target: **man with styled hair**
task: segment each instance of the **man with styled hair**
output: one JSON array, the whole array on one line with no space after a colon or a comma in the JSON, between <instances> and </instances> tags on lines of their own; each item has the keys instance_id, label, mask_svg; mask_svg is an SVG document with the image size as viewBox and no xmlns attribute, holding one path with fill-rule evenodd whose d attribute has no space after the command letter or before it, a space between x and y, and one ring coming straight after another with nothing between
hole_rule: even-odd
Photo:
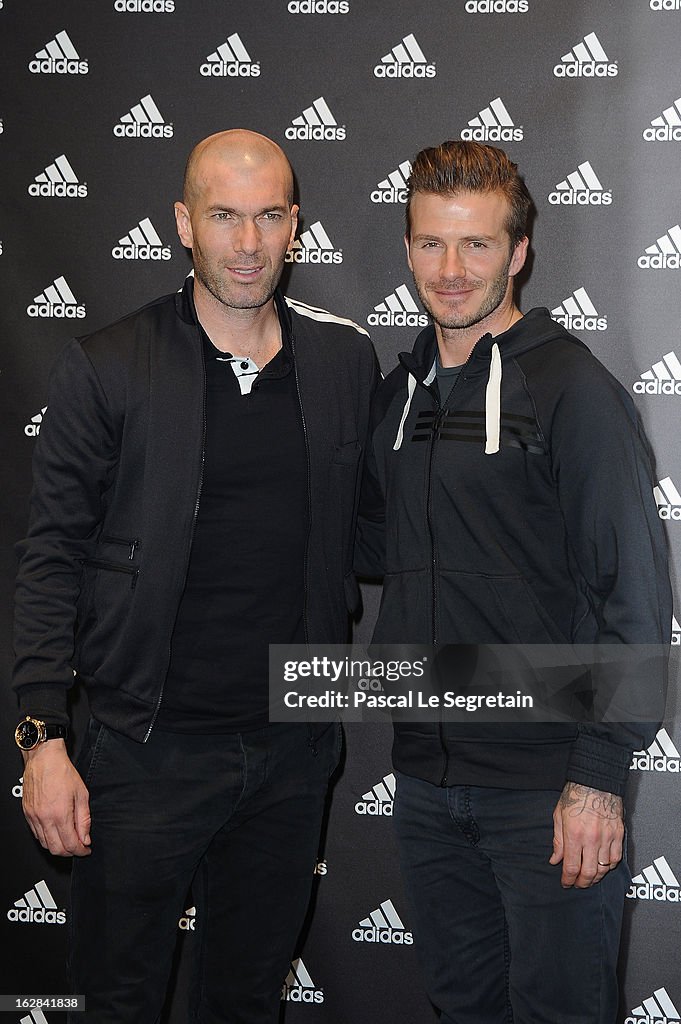
<instances>
[{"instance_id":1,"label":"man with styled hair","mask_svg":"<svg viewBox=\"0 0 681 1024\"><path fill-rule=\"evenodd\" d=\"M669 645L671 602L663 529L655 507L649 450L629 395L593 355L540 307L523 314L514 301L514 280L526 261L529 196L515 166L499 148L455 140L418 153L408 184L406 251L419 296L433 321L378 389L365 473L357 566L364 575L385 577L374 641L443 645ZM630 877L623 855L623 798L632 751L650 745L658 725L613 721L456 722L396 722L393 754L397 783L393 817L428 995L449 1024L614 1024L618 1005L616 969L623 905ZM659 679L643 673L637 683L655 707ZM454 690L466 665L453 656L447 683Z\"/></svg>"},{"instance_id":2,"label":"man with styled hair","mask_svg":"<svg viewBox=\"0 0 681 1024\"><path fill-rule=\"evenodd\" d=\"M40 844L55 855L74 856L69 920L71 990L85 996L85 1010L68 1017L79 1024L155 1024L160 1017L189 883L196 906L196 961L189 1010L191 1021L275 1024L283 985L308 903L329 776L339 760L339 725L268 722L268 645L272 643L344 643L359 591L351 571L358 474L377 368L367 333L350 321L285 297L277 286L298 225L291 167L279 145L253 131L231 130L205 138L192 152L175 214L179 239L192 253L194 271L180 292L159 299L109 327L69 343L56 364L36 453L29 533L19 546L14 683L24 717L15 734L25 760L23 802L28 823ZM75 672L88 693L92 721L76 765L66 753L67 695Z\"/></svg>"}]
</instances>

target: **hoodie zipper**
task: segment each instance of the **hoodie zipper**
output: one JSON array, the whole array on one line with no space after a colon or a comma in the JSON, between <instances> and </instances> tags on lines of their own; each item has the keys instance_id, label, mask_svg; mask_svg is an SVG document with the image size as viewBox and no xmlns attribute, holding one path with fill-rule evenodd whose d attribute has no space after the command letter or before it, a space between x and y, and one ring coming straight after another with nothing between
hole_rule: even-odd
<instances>
[{"instance_id":1,"label":"hoodie zipper","mask_svg":"<svg viewBox=\"0 0 681 1024\"><path fill-rule=\"evenodd\" d=\"M131 540L109 536L101 536L101 542L104 543L120 545L127 547L129 551L128 557L131 562L134 558L136 550L140 545L140 541L136 538Z\"/></svg>"},{"instance_id":2,"label":"hoodie zipper","mask_svg":"<svg viewBox=\"0 0 681 1024\"><path fill-rule=\"evenodd\" d=\"M189 568L190 556L194 538L199 511L204 477L206 437L207 426L206 417L207 387L205 361L203 350L203 342L200 331L197 327L201 355L202 371L202 431L201 446L200 469L188 547L187 552L182 590L186 584ZM160 690L153 716L146 733L143 742L148 740L157 718L162 701L165 684L165 677ZM172 656L172 638L168 646L168 665Z\"/></svg>"},{"instance_id":3,"label":"hoodie zipper","mask_svg":"<svg viewBox=\"0 0 681 1024\"><path fill-rule=\"evenodd\" d=\"M439 400L431 436L428 465L426 517L431 545L431 588L432 610L432 641L434 648L438 642L437 619L438 600L437 571L438 564L432 513L432 485L433 465L436 443L440 429L449 410L451 400L459 384L470 361L476 346L474 346L449 393L446 407L441 405ZM443 723L441 718L438 723L438 732L444 760L443 772L440 783L442 787L447 786L448 780L449 752L445 741Z\"/></svg>"}]
</instances>

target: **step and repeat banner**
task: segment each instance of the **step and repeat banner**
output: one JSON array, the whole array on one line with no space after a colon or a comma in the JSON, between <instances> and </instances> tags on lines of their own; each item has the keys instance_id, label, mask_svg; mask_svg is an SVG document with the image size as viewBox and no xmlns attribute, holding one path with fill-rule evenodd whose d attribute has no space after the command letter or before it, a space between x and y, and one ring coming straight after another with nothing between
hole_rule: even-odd
<instances>
[{"instance_id":1,"label":"step and repeat banner","mask_svg":"<svg viewBox=\"0 0 681 1024\"><path fill-rule=\"evenodd\" d=\"M451 137L499 144L519 163L535 202L530 266L521 283L521 307L541 305L590 347L634 396L656 454L656 499L676 566L681 554L681 185L681 0L428 0L417 6L407 0L79 0L0 0L0 161L2 169L0 228L0 400L1 460L0 635L5 743L0 746L3 851L0 894L1 991L63 993L69 866L40 851L22 820L21 761L11 739L17 715L9 684L11 662L10 609L15 567L13 545L25 530L31 456L45 410L48 369L70 336L86 333L181 285L191 265L173 230L172 202L180 196L185 157L198 139L223 128L248 127L279 141L295 166L302 220L285 278L287 294L351 318L370 331L385 372L426 322L407 268L402 238L406 179L415 152ZM289 1024L427 1024L435 1018L419 984L416 946L398 873L390 822L394 787L388 723L347 726L343 772L335 786L316 873L313 907L283 991L282 1007ZM633 873L622 950L621 1024L681 1021L681 985L677 946L681 919L681 728L675 713L679 680L673 671L669 714L652 747L633 757L629 803L629 858ZM186 1021L186 978L202 907L190 894L178 928L177 966L165 1018L171 1024ZM52 1024L62 1013L16 1008L7 1024ZM359 642L370 636L378 590L367 586ZM87 711L77 696L73 710L77 730Z\"/></svg>"}]
</instances>

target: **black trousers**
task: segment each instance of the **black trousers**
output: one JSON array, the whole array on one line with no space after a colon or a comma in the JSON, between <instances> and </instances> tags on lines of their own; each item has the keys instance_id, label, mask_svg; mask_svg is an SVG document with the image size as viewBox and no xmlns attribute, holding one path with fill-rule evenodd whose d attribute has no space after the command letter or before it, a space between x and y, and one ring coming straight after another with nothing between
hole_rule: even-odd
<instances>
[{"instance_id":1,"label":"black trousers","mask_svg":"<svg viewBox=\"0 0 681 1024\"><path fill-rule=\"evenodd\" d=\"M410 922L429 997L441 1013L441 1024L615 1024L618 1006L617 963L623 907L631 876L624 860L591 889L561 888L562 865L549 865L553 833L552 813L560 794L555 791L527 791L464 786L441 787L398 773L393 818L407 893L413 910Z\"/></svg>"},{"instance_id":2,"label":"black trousers","mask_svg":"<svg viewBox=\"0 0 681 1024\"><path fill-rule=\"evenodd\" d=\"M68 1017L75 1024L156 1024L163 1005L178 929L190 883L197 902L195 930L199 953L190 1020L197 1024L273 1024L278 1018L281 991L308 904L329 775L339 761L340 727L332 726L313 744L306 723L275 724L253 732L205 737L154 732L146 744L136 743L94 722L78 766L90 792L92 855L74 860L70 919L70 978L72 991L85 994L86 1012Z\"/></svg>"}]
</instances>

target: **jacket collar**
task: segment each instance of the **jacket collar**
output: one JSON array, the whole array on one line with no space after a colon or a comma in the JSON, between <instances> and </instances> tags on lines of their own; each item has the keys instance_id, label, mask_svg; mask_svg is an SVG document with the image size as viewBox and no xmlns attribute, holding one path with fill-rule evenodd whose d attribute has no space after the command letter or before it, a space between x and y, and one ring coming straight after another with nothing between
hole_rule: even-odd
<instances>
[{"instance_id":1,"label":"jacket collar","mask_svg":"<svg viewBox=\"0 0 681 1024\"><path fill-rule=\"evenodd\" d=\"M194 274L192 270L186 278L182 288L175 294L175 303L177 315L188 325L199 326L194 299ZM278 287L274 295L275 306L282 331L282 346L289 355L293 355L293 340L291 314L282 292Z\"/></svg>"}]
</instances>

